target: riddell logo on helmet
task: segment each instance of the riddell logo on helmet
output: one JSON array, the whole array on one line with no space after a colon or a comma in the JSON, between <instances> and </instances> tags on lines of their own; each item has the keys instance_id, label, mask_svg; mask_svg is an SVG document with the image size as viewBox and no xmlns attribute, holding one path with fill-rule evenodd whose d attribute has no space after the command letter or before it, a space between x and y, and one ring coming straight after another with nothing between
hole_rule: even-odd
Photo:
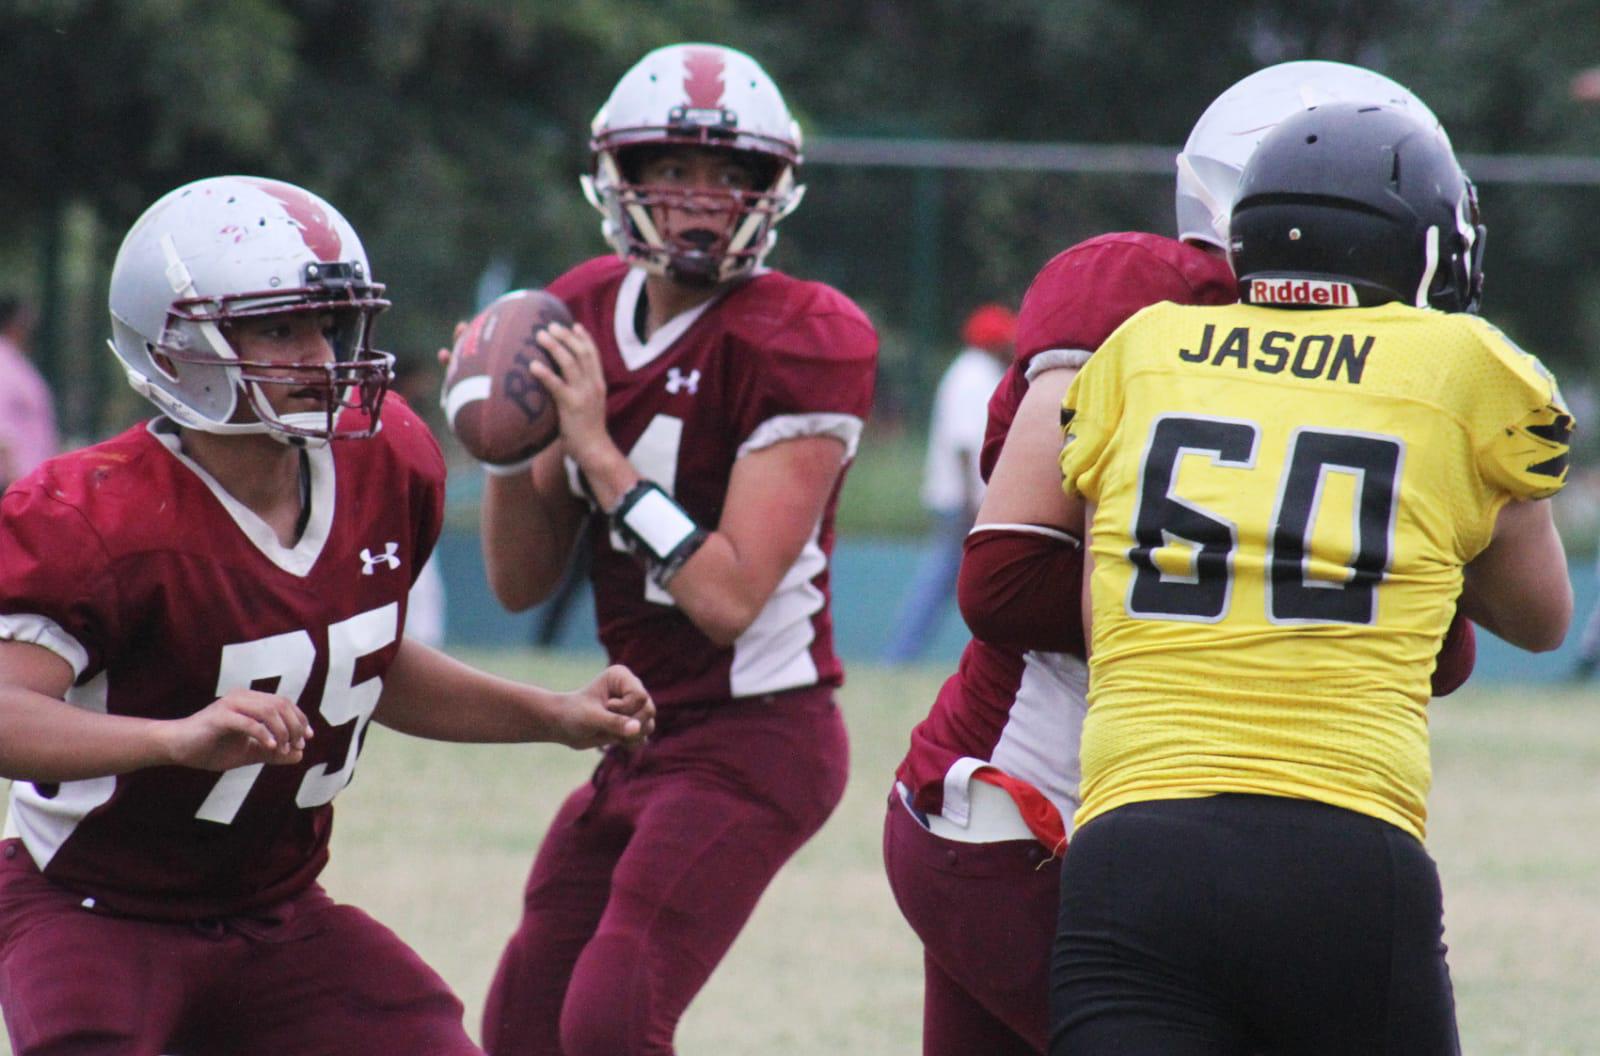
<instances>
[{"instance_id":1,"label":"riddell logo on helmet","mask_svg":"<svg viewBox=\"0 0 1600 1056\"><path fill-rule=\"evenodd\" d=\"M1345 282L1322 280L1271 280L1255 279L1249 281L1248 302L1253 304L1303 305L1340 307L1357 305L1357 297L1353 285Z\"/></svg>"}]
</instances>

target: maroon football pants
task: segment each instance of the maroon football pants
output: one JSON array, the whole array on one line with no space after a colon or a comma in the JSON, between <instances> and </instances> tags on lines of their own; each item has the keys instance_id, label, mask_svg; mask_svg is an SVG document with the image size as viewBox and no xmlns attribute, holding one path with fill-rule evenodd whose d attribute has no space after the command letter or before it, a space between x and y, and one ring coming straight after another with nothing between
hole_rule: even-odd
<instances>
[{"instance_id":1,"label":"maroon football pants","mask_svg":"<svg viewBox=\"0 0 1600 1056\"><path fill-rule=\"evenodd\" d=\"M1048 1024L1049 963L1059 904L1060 864L1035 840L1014 840L992 843L962 843L941 838L925 829L892 792L885 822L883 851L887 875L897 903L924 946L925 987L923 1037L923 1056L1036 1056L1045 1052Z\"/></svg>"},{"instance_id":2,"label":"maroon football pants","mask_svg":"<svg viewBox=\"0 0 1600 1056\"><path fill-rule=\"evenodd\" d=\"M79 898L42 876L18 841L8 840L0 851L0 1001L15 1056L283 1056L367 1056L377 1053L479 1054L464 1031L462 1005L442 979L390 930L352 906L337 904L317 885L259 915L181 924L128 918L84 909Z\"/></svg>"},{"instance_id":3,"label":"maroon football pants","mask_svg":"<svg viewBox=\"0 0 1600 1056\"><path fill-rule=\"evenodd\" d=\"M503 955L487 1000L483 1034L486 1051L504 1056L656 1056L673 1053L673 1033L683 1012L731 945L777 870L824 822L844 793L849 751L843 724L828 688L813 688L664 717L653 740L634 756L613 749L590 782L570 795L545 837L526 885L523 920Z\"/></svg>"}]
</instances>

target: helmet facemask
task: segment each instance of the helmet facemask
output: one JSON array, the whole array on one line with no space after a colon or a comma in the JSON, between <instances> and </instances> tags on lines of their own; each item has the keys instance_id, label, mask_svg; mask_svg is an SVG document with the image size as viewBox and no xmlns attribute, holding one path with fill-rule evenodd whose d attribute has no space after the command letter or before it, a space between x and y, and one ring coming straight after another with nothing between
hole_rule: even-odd
<instances>
[{"instance_id":1,"label":"helmet facemask","mask_svg":"<svg viewBox=\"0 0 1600 1056\"><path fill-rule=\"evenodd\" d=\"M773 81L749 55L716 44L686 43L655 49L626 72L591 123L591 172L580 178L587 198L602 213L604 238L623 259L649 273L704 287L730 282L755 273L776 241L775 225L797 207L804 193L794 173L801 160L801 133ZM640 155L677 148L698 148L737 158L753 175L745 188L690 189L682 185L650 186L640 178ZM708 219L703 230L679 223L683 213L701 213ZM670 215L672 230L661 230Z\"/></svg>"},{"instance_id":2,"label":"helmet facemask","mask_svg":"<svg viewBox=\"0 0 1600 1056\"><path fill-rule=\"evenodd\" d=\"M751 190L698 188L639 183L640 154L653 149L670 149L670 142L597 151L595 175L583 178L586 196L605 215L604 235L621 256L652 274L665 275L690 285L714 286L755 272L776 242L775 225L798 206L804 189L795 185L793 166L785 160L752 151L732 151L757 174ZM705 216L706 226L680 224L675 232L663 231L662 224L668 212Z\"/></svg>"},{"instance_id":3,"label":"helmet facemask","mask_svg":"<svg viewBox=\"0 0 1600 1056\"><path fill-rule=\"evenodd\" d=\"M1465 190L1456 208L1456 232L1459 250L1452 257L1452 280L1459 307L1445 309L1477 314L1481 308L1484 280L1483 263L1487 229L1482 220L1475 184L1470 178L1464 178ZM1441 307L1440 300L1435 298L1434 303Z\"/></svg>"},{"instance_id":4,"label":"helmet facemask","mask_svg":"<svg viewBox=\"0 0 1600 1056\"><path fill-rule=\"evenodd\" d=\"M393 376L394 356L370 348L372 319L389 305L382 285L368 283L360 262L319 262L305 264L299 288L229 294L214 298L187 295L172 302L160 339L147 352L160 377L145 378L145 392L182 425L218 433L266 433L287 444L317 446L331 439L365 438L376 432L383 399ZM291 363L241 358L226 333L242 319L329 313L334 322L332 363ZM229 394L215 416L198 414L188 403L161 399L156 393L171 385L188 387L197 375L207 389L214 387ZM299 391L321 403L322 410L278 413L268 394L268 386ZM343 429L338 421L345 410L360 410L362 416Z\"/></svg>"}]
</instances>

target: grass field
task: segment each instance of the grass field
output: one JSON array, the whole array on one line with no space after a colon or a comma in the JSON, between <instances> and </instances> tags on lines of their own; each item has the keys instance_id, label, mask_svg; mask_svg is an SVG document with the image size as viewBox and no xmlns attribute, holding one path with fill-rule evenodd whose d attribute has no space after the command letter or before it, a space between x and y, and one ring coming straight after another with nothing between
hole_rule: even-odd
<instances>
[{"instance_id":1,"label":"grass field","mask_svg":"<svg viewBox=\"0 0 1600 1056\"><path fill-rule=\"evenodd\" d=\"M1543 690L1536 695L1513 688L1479 684L1433 706L1435 781L1430 838L1445 884L1447 932L1465 1053L1474 1054L1600 1054L1600 719L1590 690ZM779 877L736 946L684 1020L678 1039L683 1053L897 1056L919 1052L920 951L892 902L880 865L879 838L885 792L909 727L925 712L944 670L880 671L857 664L842 698L853 741L853 778L836 816ZM395 928L444 974L465 1000L473 1033L494 962L517 916L522 880L543 828L564 794L586 775L594 757L545 746L479 747L421 743L375 727L352 787L339 798L332 864L324 879L337 897L359 903ZM555 655L481 654L469 658L508 673L567 688L586 679L599 660Z\"/></svg>"}]
</instances>

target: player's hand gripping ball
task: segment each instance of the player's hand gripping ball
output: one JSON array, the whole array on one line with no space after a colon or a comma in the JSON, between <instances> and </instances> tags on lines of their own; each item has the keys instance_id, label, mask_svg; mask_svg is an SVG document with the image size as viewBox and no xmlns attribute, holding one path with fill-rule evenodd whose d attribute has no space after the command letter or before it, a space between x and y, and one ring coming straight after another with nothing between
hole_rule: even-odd
<instances>
[{"instance_id":1,"label":"player's hand gripping ball","mask_svg":"<svg viewBox=\"0 0 1600 1056\"><path fill-rule=\"evenodd\" d=\"M558 409L546 390L528 371L528 365L536 355L549 364L549 355L537 344L536 334L551 323L573 324L571 317L561 300L542 290L516 290L499 297L474 318L459 335L451 352L441 400L450 428L470 454L482 462L508 466L528 459L554 441L559 431Z\"/></svg>"}]
</instances>

